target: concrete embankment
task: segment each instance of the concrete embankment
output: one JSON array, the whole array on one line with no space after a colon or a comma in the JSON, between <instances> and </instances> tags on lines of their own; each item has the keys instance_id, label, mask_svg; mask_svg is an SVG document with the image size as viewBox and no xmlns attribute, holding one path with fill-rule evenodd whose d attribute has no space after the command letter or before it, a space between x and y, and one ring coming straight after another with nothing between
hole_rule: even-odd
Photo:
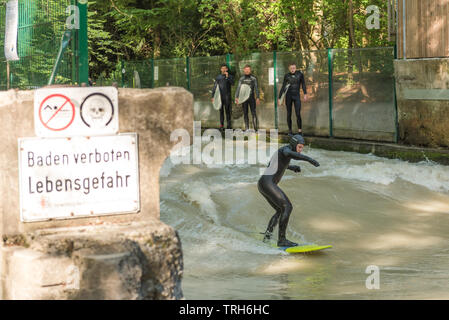
<instances>
[{"instance_id":1,"label":"concrete embankment","mask_svg":"<svg viewBox=\"0 0 449 320\"><path fill-rule=\"evenodd\" d=\"M430 161L445 165L449 165L449 150L445 149L419 147L377 142L355 140L315 137L306 137L307 144L314 148L338 151L356 152L366 154L370 153L382 157L393 159L398 159L411 162ZM283 141L287 140L287 136L283 136Z\"/></svg>"},{"instance_id":2,"label":"concrete embankment","mask_svg":"<svg viewBox=\"0 0 449 320\"><path fill-rule=\"evenodd\" d=\"M411 162L432 161L444 165L449 165L449 149L441 147L437 148L423 147L399 144L350 139L332 138L309 136L305 136L305 139L308 146L315 148L336 151L356 152L364 154L370 154L391 159L398 159ZM288 135L284 133L280 133L277 137L277 141L280 143L287 143L289 139ZM236 135L241 139L246 139L248 135L242 134L244 135ZM272 137L267 133L267 141L274 141ZM202 132L203 132L208 129L203 129Z\"/></svg>"}]
</instances>

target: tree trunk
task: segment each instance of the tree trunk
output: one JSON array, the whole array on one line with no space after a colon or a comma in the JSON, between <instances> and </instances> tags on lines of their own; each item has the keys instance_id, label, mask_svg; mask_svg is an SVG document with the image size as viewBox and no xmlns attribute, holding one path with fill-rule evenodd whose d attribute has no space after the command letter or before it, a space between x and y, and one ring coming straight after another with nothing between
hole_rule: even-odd
<instances>
[{"instance_id":1,"label":"tree trunk","mask_svg":"<svg viewBox=\"0 0 449 320\"><path fill-rule=\"evenodd\" d=\"M351 0L349 0L348 20L349 24L349 47L351 48L356 47L356 44L354 32L353 13L354 12L353 7L353 1Z\"/></svg>"},{"instance_id":2,"label":"tree trunk","mask_svg":"<svg viewBox=\"0 0 449 320\"><path fill-rule=\"evenodd\" d=\"M154 33L154 40L153 57L154 59L159 58L161 53L161 34L159 28L157 28Z\"/></svg>"},{"instance_id":3,"label":"tree trunk","mask_svg":"<svg viewBox=\"0 0 449 320\"><path fill-rule=\"evenodd\" d=\"M347 0L349 1L348 6L348 18L349 36L349 40L348 61L348 79L352 84L353 76L353 52L352 48L354 48L356 44L355 43L354 31L353 18L353 1L351 0Z\"/></svg>"}]
</instances>

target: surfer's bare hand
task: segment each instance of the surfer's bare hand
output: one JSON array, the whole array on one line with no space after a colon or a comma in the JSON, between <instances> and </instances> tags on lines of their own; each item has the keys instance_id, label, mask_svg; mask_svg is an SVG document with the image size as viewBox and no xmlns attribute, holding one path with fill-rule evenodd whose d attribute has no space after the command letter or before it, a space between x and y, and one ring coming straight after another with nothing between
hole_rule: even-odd
<instances>
[{"instance_id":1,"label":"surfer's bare hand","mask_svg":"<svg viewBox=\"0 0 449 320\"><path fill-rule=\"evenodd\" d=\"M239 99L235 99L235 103L238 104L239 104Z\"/></svg>"},{"instance_id":2,"label":"surfer's bare hand","mask_svg":"<svg viewBox=\"0 0 449 320\"><path fill-rule=\"evenodd\" d=\"M257 98L256 103L258 105L260 105L260 100L261 99Z\"/></svg>"},{"instance_id":3,"label":"surfer's bare hand","mask_svg":"<svg viewBox=\"0 0 449 320\"><path fill-rule=\"evenodd\" d=\"M212 98L211 100L212 104L214 102L214 98Z\"/></svg>"}]
</instances>

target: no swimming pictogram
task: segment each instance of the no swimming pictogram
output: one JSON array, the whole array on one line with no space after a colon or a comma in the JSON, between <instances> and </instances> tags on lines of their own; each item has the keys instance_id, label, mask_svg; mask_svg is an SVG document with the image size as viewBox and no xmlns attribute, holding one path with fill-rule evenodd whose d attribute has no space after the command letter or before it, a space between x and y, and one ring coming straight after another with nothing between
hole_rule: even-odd
<instances>
[{"instance_id":1,"label":"no swimming pictogram","mask_svg":"<svg viewBox=\"0 0 449 320\"><path fill-rule=\"evenodd\" d=\"M73 122L75 118L75 106L73 102L67 96L60 94L53 94L48 96L44 99L40 105L39 110L39 118L43 126L48 129L52 131L62 131L70 127Z\"/></svg>"},{"instance_id":2,"label":"no swimming pictogram","mask_svg":"<svg viewBox=\"0 0 449 320\"><path fill-rule=\"evenodd\" d=\"M36 90L34 96L34 124L36 136L45 138L105 135L112 135L119 133L119 125L118 90L114 87L61 87L53 88L49 87Z\"/></svg>"}]
</instances>

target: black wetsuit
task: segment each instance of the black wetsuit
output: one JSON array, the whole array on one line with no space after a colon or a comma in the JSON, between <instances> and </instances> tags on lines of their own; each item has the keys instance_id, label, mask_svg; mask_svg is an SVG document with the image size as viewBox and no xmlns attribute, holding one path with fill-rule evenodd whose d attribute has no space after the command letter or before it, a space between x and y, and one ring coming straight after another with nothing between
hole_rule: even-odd
<instances>
[{"instance_id":1,"label":"black wetsuit","mask_svg":"<svg viewBox=\"0 0 449 320\"><path fill-rule=\"evenodd\" d=\"M284 76L284 80L283 85L280 92L280 97L284 93L288 84L290 85L286 93L286 97L285 97L287 109L287 123L289 128L289 132L292 132L292 106L294 102L295 107L295 111L297 118L297 123L298 129L302 130L301 105L300 92L301 86L303 91L306 96L307 92L304 75L301 71L297 71L294 73L288 73Z\"/></svg>"},{"instance_id":2,"label":"black wetsuit","mask_svg":"<svg viewBox=\"0 0 449 320\"><path fill-rule=\"evenodd\" d=\"M256 111L256 104L255 93L258 100L260 95L257 78L252 75L245 75L240 78L238 86L236 92L236 97L238 100L242 83L248 85L251 87L251 93L249 99L243 103L243 108L245 125L247 131L249 128L249 122L248 107L250 107L252 116L252 121L254 130L257 131L258 129L258 119Z\"/></svg>"},{"instance_id":3,"label":"black wetsuit","mask_svg":"<svg viewBox=\"0 0 449 320\"><path fill-rule=\"evenodd\" d=\"M228 77L222 74L221 74L216 77L214 87L212 91L212 98L214 97L217 87L219 87L221 98L222 105L220 109L220 121L221 127L224 127L224 114L226 110L227 128L232 130L232 106L231 87L234 83L234 77L228 73Z\"/></svg>"},{"instance_id":4,"label":"black wetsuit","mask_svg":"<svg viewBox=\"0 0 449 320\"><path fill-rule=\"evenodd\" d=\"M290 162L292 159L297 160L307 161L315 166L319 166L319 163L314 159L292 150L293 147L296 151L296 143L294 146L290 145L282 147L274 154L266 171L262 177L258 180L258 187L259 191L276 211L268 225L264 240L270 239L275 226L279 223L278 247L289 246L293 246L298 244L293 243L286 239L286 231L290 215L293 208L291 203L286 194L282 191L278 185L287 169L297 172L301 171L300 166L290 166Z\"/></svg>"}]
</instances>

